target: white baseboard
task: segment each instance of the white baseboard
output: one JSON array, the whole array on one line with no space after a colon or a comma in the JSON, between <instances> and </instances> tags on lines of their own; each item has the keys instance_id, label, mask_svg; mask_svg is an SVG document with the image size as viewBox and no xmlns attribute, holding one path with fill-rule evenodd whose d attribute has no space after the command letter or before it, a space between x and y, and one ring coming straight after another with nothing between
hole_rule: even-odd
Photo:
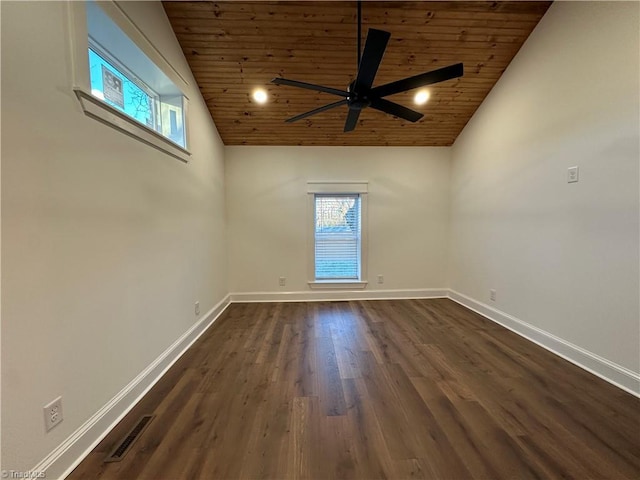
<instances>
[{"instance_id":1,"label":"white baseboard","mask_svg":"<svg viewBox=\"0 0 640 480\"><path fill-rule=\"evenodd\" d=\"M62 479L69 475L73 470L139 401L186 351L210 326L222 313L231 302L228 295L215 306L168 348L135 378L36 466L31 469L32 472L45 471L48 479L58 478Z\"/></svg>"},{"instance_id":2,"label":"white baseboard","mask_svg":"<svg viewBox=\"0 0 640 480\"><path fill-rule=\"evenodd\" d=\"M449 290L449 298L492 321L497 323L572 363L635 396L640 398L640 374L619 365L541 329L499 310L453 290Z\"/></svg>"},{"instance_id":3,"label":"white baseboard","mask_svg":"<svg viewBox=\"0 0 640 480\"><path fill-rule=\"evenodd\" d=\"M297 302L363 300L406 299L446 298L448 295L448 289L416 289L394 290L352 290L330 291L304 291L282 292L252 292L230 293L231 303L275 302Z\"/></svg>"}]
</instances>

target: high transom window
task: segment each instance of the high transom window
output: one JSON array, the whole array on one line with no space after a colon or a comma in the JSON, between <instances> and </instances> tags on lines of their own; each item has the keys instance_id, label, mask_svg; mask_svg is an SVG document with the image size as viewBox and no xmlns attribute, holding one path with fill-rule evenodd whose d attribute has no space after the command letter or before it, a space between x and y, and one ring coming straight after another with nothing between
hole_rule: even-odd
<instances>
[{"instance_id":1,"label":"high transom window","mask_svg":"<svg viewBox=\"0 0 640 480\"><path fill-rule=\"evenodd\" d=\"M74 35L70 35L74 69L74 90L86 114L110 126L184 161L189 159L187 131L188 123L186 89L188 84L184 78L164 57L130 19L118 3L110 0L100 1L87 0L78 2L69 2Z\"/></svg>"}]
</instances>

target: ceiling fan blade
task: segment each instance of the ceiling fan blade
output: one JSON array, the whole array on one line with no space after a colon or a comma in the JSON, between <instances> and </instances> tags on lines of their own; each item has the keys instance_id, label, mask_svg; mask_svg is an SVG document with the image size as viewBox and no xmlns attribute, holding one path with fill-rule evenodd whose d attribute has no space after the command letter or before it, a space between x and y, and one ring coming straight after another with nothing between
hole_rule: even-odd
<instances>
[{"instance_id":1,"label":"ceiling fan blade","mask_svg":"<svg viewBox=\"0 0 640 480\"><path fill-rule=\"evenodd\" d=\"M346 97L348 96L348 92L341 90L314 84L313 84L278 77L271 80L271 83L278 85L286 85L315 91L328 93L340 96Z\"/></svg>"},{"instance_id":2,"label":"ceiling fan blade","mask_svg":"<svg viewBox=\"0 0 640 480\"><path fill-rule=\"evenodd\" d=\"M371 96L383 97L413 89L459 77L463 75L463 64L459 63L453 65L428 72L376 87L371 90Z\"/></svg>"},{"instance_id":3,"label":"ceiling fan blade","mask_svg":"<svg viewBox=\"0 0 640 480\"><path fill-rule=\"evenodd\" d=\"M298 115L285 120L286 123L291 123L308 117L342 105L347 105L347 100L345 99L340 101L332 103Z\"/></svg>"},{"instance_id":4,"label":"ceiling fan blade","mask_svg":"<svg viewBox=\"0 0 640 480\"><path fill-rule=\"evenodd\" d=\"M385 31L374 29L369 29L363 53L361 58L355 83L357 89L364 90L369 90L372 85L380 64L390 37L390 33Z\"/></svg>"},{"instance_id":5,"label":"ceiling fan blade","mask_svg":"<svg viewBox=\"0 0 640 480\"><path fill-rule=\"evenodd\" d=\"M371 107L386 113L393 115L411 122L415 122L419 120L423 117L422 113L415 111L396 103L381 98L371 99Z\"/></svg>"},{"instance_id":6,"label":"ceiling fan blade","mask_svg":"<svg viewBox=\"0 0 640 480\"><path fill-rule=\"evenodd\" d=\"M357 124L358 119L361 111L360 109L351 109L350 107L349 112L345 123L344 130L345 133L354 130Z\"/></svg>"}]
</instances>

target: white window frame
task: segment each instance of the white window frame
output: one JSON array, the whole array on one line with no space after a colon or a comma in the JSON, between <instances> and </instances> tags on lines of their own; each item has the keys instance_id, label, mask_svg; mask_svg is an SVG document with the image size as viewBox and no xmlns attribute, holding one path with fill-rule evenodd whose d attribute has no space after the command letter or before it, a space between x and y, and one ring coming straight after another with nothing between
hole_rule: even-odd
<instances>
[{"instance_id":1,"label":"white window frame","mask_svg":"<svg viewBox=\"0 0 640 480\"><path fill-rule=\"evenodd\" d=\"M365 289L368 284L368 209L368 182L307 182L307 190L308 214L307 269L309 278L308 284L311 289ZM359 281L349 280L316 280L315 275L315 194L359 195L360 199L361 235L360 258L360 277Z\"/></svg>"},{"instance_id":2,"label":"white window frame","mask_svg":"<svg viewBox=\"0 0 640 480\"><path fill-rule=\"evenodd\" d=\"M126 114L95 97L91 93L88 56L89 40L85 1L67 1L69 17L69 37L71 54L73 89L85 114L132 137L137 139L186 163L190 160L188 117L188 98L185 93L189 84L185 78L173 67L138 28L117 3L112 0L96 1L98 5L107 15L129 38L173 83L183 94L183 106L185 141L186 148L181 147L153 129L137 121ZM116 56L119 52L110 52Z\"/></svg>"}]
</instances>

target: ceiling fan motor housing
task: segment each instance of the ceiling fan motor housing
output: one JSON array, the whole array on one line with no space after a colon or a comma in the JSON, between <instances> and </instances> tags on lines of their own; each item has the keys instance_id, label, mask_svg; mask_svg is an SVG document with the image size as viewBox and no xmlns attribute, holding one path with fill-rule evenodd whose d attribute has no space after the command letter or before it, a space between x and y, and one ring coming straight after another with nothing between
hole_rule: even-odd
<instances>
[{"instance_id":1,"label":"ceiling fan motor housing","mask_svg":"<svg viewBox=\"0 0 640 480\"><path fill-rule=\"evenodd\" d=\"M351 109L357 110L361 110L371 105L371 101L368 97L368 91L364 92L359 91L355 87L355 80L347 87L348 97L347 95L348 107Z\"/></svg>"}]
</instances>

